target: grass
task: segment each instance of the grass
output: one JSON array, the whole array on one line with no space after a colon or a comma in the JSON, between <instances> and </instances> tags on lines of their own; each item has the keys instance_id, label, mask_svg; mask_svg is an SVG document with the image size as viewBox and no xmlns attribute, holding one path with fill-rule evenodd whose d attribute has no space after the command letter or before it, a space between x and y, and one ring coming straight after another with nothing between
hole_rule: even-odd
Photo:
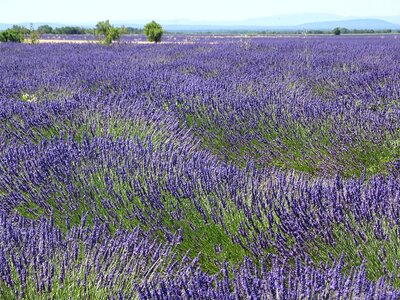
<instances>
[{"instance_id":1,"label":"grass","mask_svg":"<svg viewBox=\"0 0 400 300\"><path fill-rule=\"evenodd\" d=\"M201 252L199 261L204 271L215 273L219 271L218 265L226 261L235 265L242 261L245 254L250 257L251 253L232 241L232 236L236 234L241 221L245 221L245 216L231 204L228 212L224 212L221 220L223 224L215 224L211 218L211 212L222 211L222 207L212 207L204 195L199 195L194 199L176 198L166 191L162 191L158 198L163 207L155 208L147 199L135 194L129 182L139 180L143 189L146 190L147 181L145 177L135 178L128 174L125 180L118 180L118 176L113 169L103 170L99 169L90 171L86 177L78 181L80 169L86 164L82 161L77 167L72 180L73 192L66 190L65 183L53 180L52 186L57 188L57 192L47 197L48 206L44 207L35 202L36 196L42 193L38 188L31 190L32 198L25 193L25 202L15 208L20 215L33 219L37 219L44 215L53 217L57 227L66 232L66 222L67 218L71 227L80 224L83 215L85 215L87 226L92 226L95 217L108 223L108 229L113 233L118 228L130 229L138 226L145 230L151 230L156 239L160 239L163 231L167 229L173 232L181 229L182 241L177 247L178 254L182 256L189 250L189 257L194 258ZM197 201L204 211L202 215L192 201ZM67 197L70 201L64 205L56 199L63 199ZM138 218L137 211L141 212L142 217Z\"/></svg>"},{"instance_id":2,"label":"grass","mask_svg":"<svg viewBox=\"0 0 400 300\"><path fill-rule=\"evenodd\" d=\"M57 199L69 194L62 182L52 182L59 187L59 192L49 196L47 202L51 209L41 207L25 194L26 202L15 208L20 215L32 219L36 219L43 215L53 215L56 225L66 232L66 215L72 226L80 223L83 214L87 214L87 225L92 226L94 217L101 218L109 223L109 229L112 233L119 226L129 229L138 226L146 230L151 229L154 217L162 221L157 226L171 231L182 230L182 240L176 251L182 256L189 252L190 257L194 258L201 252L199 262L203 270L212 273L218 272L220 264L226 261L234 265L240 263L244 256L252 256L250 249L243 248L237 241L233 243L233 237L237 235L240 226L249 225L243 211L239 211L229 199L224 200L226 206L222 207L221 198L211 203L209 199L212 195L199 194L194 199L176 198L164 191L160 196L164 210L156 211L143 202L141 198L133 193L129 180L139 180L142 187L146 190L146 178L129 178L124 181L119 180L115 170L92 170L89 177L76 180L82 171L78 166L73 183L78 198L68 200L74 202L75 209L71 210L68 205L61 206ZM331 124L327 123L316 132L298 123L292 123L290 127L277 127L273 122L267 125L260 123L256 131L261 132L269 144L260 143L257 139L253 139L250 148L243 145L233 145L229 142L227 134L221 127L214 126L203 115L190 114L186 116L187 126L201 128L208 126L208 133L203 136L203 145L214 150L218 154L224 153L227 159L243 165L243 158L254 157L260 162L286 169L292 169L311 174L318 174L325 160L330 160L328 148L335 146L328 137ZM43 138L50 139L59 136L60 129L67 129L75 141L81 142L84 134L91 133L93 137L110 136L114 139L121 138L128 139L136 137L143 141L148 134L152 135L152 142L156 144L165 139L167 133L139 120L128 121L121 118L94 113L84 115L82 120L62 121L47 127L33 127L30 136L34 136L33 141L38 141ZM392 242L356 246L349 233L339 227L334 230L335 247L330 247L319 240L310 246L310 254L317 261L329 261L329 253L338 258L342 253L349 267L361 264L357 250L368 258L366 266L367 272L371 279L378 279L383 273L382 263L375 256L383 247L393 260L397 254L397 239ZM341 157L336 159L342 167L342 175L346 177L359 176L362 167L368 176L385 171L386 164L398 156L398 138L387 137L387 141L379 145L368 141L362 141L347 152L341 152ZM267 145L280 155L264 161L261 154ZM255 221L255 229L265 232L269 229L264 215L264 220ZM148 220L137 219L134 213L138 208ZM198 202L205 211L202 215L195 206L193 200ZM220 221L216 223L211 218L212 213L219 214ZM389 273L394 270L393 263L388 263L386 268ZM155 238L160 238L162 231L155 230ZM173 217L175 210L179 210L180 218ZM105 178L113 182L112 187L107 183ZM73 293L82 293L78 287ZM83 168L89 162L81 162ZM280 137L279 143L274 142ZM147 214L152 210L152 215Z\"/></svg>"},{"instance_id":3,"label":"grass","mask_svg":"<svg viewBox=\"0 0 400 300\"><path fill-rule=\"evenodd\" d=\"M349 230L345 228L343 224L339 224L331 229L334 244L327 243L318 238L314 241L308 244L308 252L310 256L317 265L320 262L330 262L332 258L338 259L342 257L345 263L344 268L344 272L348 273L353 268L364 264L367 276L371 280L375 281L383 276L387 281L391 281L390 277L393 276L392 284L396 288L400 288L400 270L398 265L400 254L400 241L397 233L398 231L397 225L391 227L387 222L383 222L383 232L386 237L379 239L374 233L374 224L355 225L355 222L351 227L353 232L349 232Z\"/></svg>"},{"instance_id":4,"label":"grass","mask_svg":"<svg viewBox=\"0 0 400 300\"><path fill-rule=\"evenodd\" d=\"M122 277L123 271L119 267L117 272L114 271L120 258L118 254L113 255L110 265L101 265L99 270L95 270L95 268L90 260L91 253L85 253L83 244L79 245L77 259L69 262L67 267L62 272L63 259L66 259L58 252L52 253L51 257L47 257L49 270L49 274L45 275L45 270L37 270L32 263L26 271L26 277L24 282L21 281L21 277L17 274L16 267L11 264L11 279L14 286L10 286L3 281L0 281L0 293L1 299L44 299L110 299L110 296L120 295L126 297L136 299L137 295L132 294L132 285L133 281L141 279L143 274L139 273L134 273L127 277ZM98 275L98 271L109 275L115 273L113 280L119 283L114 285L112 289L104 287L102 280ZM46 276L46 283L41 286L38 284L40 276ZM132 257L130 261L140 260L142 258ZM61 282L61 272L65 273ZM51 270L53 270L53 275L51 276ZM162 264L158 267L163 268Z\"/></svg>"},{"instance_id":5,"label":"grass","mask_svg":"<svg viewBox=\"0 0 400 300\"><path fill-rule=\"evenodd\" d=\"M328 120L317 126L309 127L295 121L288 122L287 126L282 126L272 120L266 123L260 122L255 129L247 130L245 124L242 131L232 130L223 126L216 126L213 121L200 112L199 114L186 115L185 119L188 127L193 127L204 148L210 149L215 154L223 159L244 167L249 158L254 159L258 167L269 167L274 166L284 170L295 170L315 176L328 177L338 173L345 178L359 177L363 174L367 178L380 173L387 174L387 164L397 160L400 153L397 141L400 137L399 133L387 133L379 143L364 139L357 139L353 141L343 142L337 137L332 136L333 121ZM243 138L248 132L254 136L250 141ZM360 131L359 136L363 136Z\"/></svg>"}]
</instances>

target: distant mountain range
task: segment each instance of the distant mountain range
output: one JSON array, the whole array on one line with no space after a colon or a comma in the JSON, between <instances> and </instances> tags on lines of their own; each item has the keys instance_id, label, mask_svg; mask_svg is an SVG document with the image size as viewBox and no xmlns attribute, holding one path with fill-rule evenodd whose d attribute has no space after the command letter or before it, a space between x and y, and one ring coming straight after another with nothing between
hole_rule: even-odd
<instances>
[{"instance_id":1,"label":"distant mountain range","mask_svg":"<svg viewBox=\"0 0 400 300\"><path fill-rule=\"evenodd\" d=\"M351 20L335 21L330 21L311 23L305 23L296 27L301 27L305 29L316 30L330 30L336 27L342 27L350 29L366 29L383 30L387 29L396 30L400 29L400 25L388 22L388 21L377 19L355 19Z\"/></svg>"},{"instance_id":2,"label":"distant mountain range","mask_svg":"<svg viewBox=\"0 0 400 300\"><path fill-rule=\"evenodd\" d=\"M350 29L367 29L382 30L387 29L396 30L400 30L400 16L362 18L352 17L346 17L330 14L297 14L293 15L285 15L273 16L236 21L223 21L219 22L201 21L195 21L183 19L177 20L157 20L167 31L219 31L242 30L285 30L289 31L302 30L331 30L336 27L344 27ZM111 20L111 23L117 26L126 26L140 28L145 24L152 20ZM50 23L42 22L33 24L34 28L46 24L54 27L71 26L94 27L96 22L74 24ZM0 24L0 30L11 28L12 24ZM18 24L29 28L30 23L22 23Z\"/></svg>"}]
</instances>

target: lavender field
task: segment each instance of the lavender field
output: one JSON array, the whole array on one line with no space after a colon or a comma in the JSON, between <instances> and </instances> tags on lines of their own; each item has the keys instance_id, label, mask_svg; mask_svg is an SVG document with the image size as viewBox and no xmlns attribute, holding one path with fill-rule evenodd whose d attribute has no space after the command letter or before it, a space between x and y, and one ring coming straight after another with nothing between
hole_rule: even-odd
<instances>
[{"instance_id":1,"label":"lavender field","mask_svg":"<svg viewBox=\"0 0 400 300\"><path fill-rule=\"evenodd\" d=\"M0 44L0 299L400 299L400 35L385 36L258 38L199 38L189 43L139 44L122 43L109 46L94 44Z\"/></svg>"}]
</instances>

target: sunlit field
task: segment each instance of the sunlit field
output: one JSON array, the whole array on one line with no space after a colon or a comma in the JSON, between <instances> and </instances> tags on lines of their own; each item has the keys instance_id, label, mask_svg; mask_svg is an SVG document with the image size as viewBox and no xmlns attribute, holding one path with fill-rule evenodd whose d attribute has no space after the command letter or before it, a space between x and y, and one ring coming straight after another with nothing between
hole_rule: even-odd
<instances>
[{"instance_id":1,"label":"sunlit field","mask_svg":"<svg viewBox=\"0 0 400 300\"><path fill-rule=\"evenodd\" d=\"M245 37L169 36L160 44L146 44L123 41L108 46L91 43L0 44L0 299L400 299L400 44L400 35L381 36L317 36L254 38Z\"/></svg>"}]
</instances>

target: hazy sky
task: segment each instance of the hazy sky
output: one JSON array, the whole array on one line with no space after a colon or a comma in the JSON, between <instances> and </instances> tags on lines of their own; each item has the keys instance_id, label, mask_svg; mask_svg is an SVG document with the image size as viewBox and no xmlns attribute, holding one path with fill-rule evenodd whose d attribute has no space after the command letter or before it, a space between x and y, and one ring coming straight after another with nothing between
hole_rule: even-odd
<instances>
[{"instance_id":1,"label":"hazy sky","mask_svg":"<svg viewBox=\"0 0 400 300\"><path fill-rule=\"evenodd\" d=\"M183 19L216 21L233 20L240 20L275 15L301 13L327 13L348 16L385 16L400 15L400 0L273 0L141 0L66 0L62 1L52 0L0 0L0 23L35 22L62 22L66 23L83 22L94 22L107 19L114 20L130 20L145 19L164 20Z\"/></svg>"}]
</instances>

